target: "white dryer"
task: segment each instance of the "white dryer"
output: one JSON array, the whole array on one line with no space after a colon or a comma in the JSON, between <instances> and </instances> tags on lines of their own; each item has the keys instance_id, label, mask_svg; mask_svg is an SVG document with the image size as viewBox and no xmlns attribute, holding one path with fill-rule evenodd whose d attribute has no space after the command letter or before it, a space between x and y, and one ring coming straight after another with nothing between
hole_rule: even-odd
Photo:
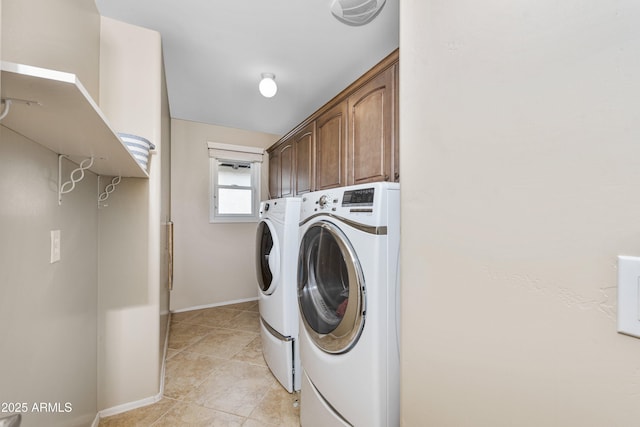
<instances>
[{"instance_id":1,"label":"white dryer","mask_svg":"<svg viewBox=\"0 0 640 427\"><path fill-rule=\"evenodd\" d=\"M354 426L358 427L399 426L399 353L397 309L400 220L400 192L398 183L372 183L311 193L302 200L297 288L300 320L300 346L303 370L301 392L300 418L302 427Z\"/></svg>"},{"instance_id":2,"label":"white dryer","mask_svg":"<svg viewBox=\"0 0 640 427\"><path fill-rule=\"evenodd\" d=\"M259 308L261 320L261 334L263 355L271 371L285 389L291 393L300 389L300 364L298 334L299 329L298 322L296 294L296 276L298 244L298 227L301 203L301 198L282 198L260 202L260 221L257 228L256 255L256 268L259 290Z\"/></svg>"}]
</instances>

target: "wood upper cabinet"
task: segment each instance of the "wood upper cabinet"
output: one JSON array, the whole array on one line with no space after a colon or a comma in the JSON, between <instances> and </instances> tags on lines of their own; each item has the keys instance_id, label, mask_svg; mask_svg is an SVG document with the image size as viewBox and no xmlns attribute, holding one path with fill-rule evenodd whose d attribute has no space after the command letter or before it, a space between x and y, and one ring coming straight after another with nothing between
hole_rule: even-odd
<instances>
[{"instance_id":1,"label":"wood upper cabinet","mask_svg":"<svg viewBox=\"0 0 640 427\"><path fill-rule=\"evenodd\" d=\"M272 197L286 197L314 191L378 181L399 181L398 98L399 51L397 49L291 131L269 149L271 166L274 170L270 174L270 190Z\"/></svg>"},{"instance_id":2,"label":"wood upper cabinet","mask_svg":"<svg viewBox=\"0 0 640 427\"><path fill-rule=\"evenodd\" d=\"M280 187L280 193L279 197L289 197L294 195L294 171L295 163L293 139L289 139L280 144L276 150L279 158L280 172L280 177L279 181Z\"/></svg>"},{"instance_id":3,"label":"wood upper cabinet","mask_svg":"<svg viewBox=\"0 0 640 427\"><path fill-rule=\"evenodd\" d=\"M344 186L346 185L345 176L345 152L347 125L347 106L346 102L341 102L318 117L316 121L317 130L316 143L316 190L326 189Z\"/></svg>"},{"instance_id":4,"label":"wood upper cabinet","mask_svg":"<svg viewBox=\"0 0 640 427\"><path fill-rule=\"evenodd\" d=\"M315 157L316 135L316 124L313 120L293 136L295 159L295 195L307 193L315 189L314 177L315 173Z\"/></svg>"},{"instance_id":5,"label":"wood upper cabinet","mask_svg":"<svg viewBox=\"0 0 640 427\"><path fill-rule=\"evenodd\" d=\"M273 199L281 197L280 174L280 161L277 150L275 150L269 153L269 199Z\"/></svg>"},{"instance_id":6,"label":"wood upper cabinet","mask_svg":"<svg viewBox=\"0 0 640 427\"><path fill-rule=\"evenodd\" d=\"M389 67L348 97L347 101L348 113L348 140L347 153L348 185L379 181L394 181L395 150L394 145L395 85L395 67Z\"/></svg>"},{"instance_id":7,"label":"wood upper cabinet","mask_svg":"<svg viewBox=\"0 0 640 427\"><path fill-rule=\"evenodd\" d=\"M269 155L269 198L273 199L277 198L288 197L313 191L314 187L315 161L315 122L311 122L297 133L281 142L270 150Z\"/></svg>"}]
</instances>

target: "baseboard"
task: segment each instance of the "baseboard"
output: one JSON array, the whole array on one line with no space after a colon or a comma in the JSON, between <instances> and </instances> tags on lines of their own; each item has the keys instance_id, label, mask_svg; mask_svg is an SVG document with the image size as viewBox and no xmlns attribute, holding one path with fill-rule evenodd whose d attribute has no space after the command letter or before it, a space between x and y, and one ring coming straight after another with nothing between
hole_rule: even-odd
<instances>
[{"instance_id":1,"label":"baseboard","mask_svg":"<svg viewBox=\"0 0 640 427\"><path fill-rule=\"evenodd\" d=\"M98 416L102 418L115 415L135 409L136 409L156 403L162 399L163 393L160 393L156 395L146 398L140 400L119 405L99 411Z\"/></svg>"},{"instance_id":2,"label":"baseboard","mask_svg":"<svg viewBox=\"0 0 640 427\"><path fill-rule=\"evenodd\" d=\"M204 305L195 306L184 308L173 310L170 312L175 313L186 312L191 311L209 308L217 307L234 304L253 301L257 301L258 299L256 296L251 298L241 299L224 302L220 303L216 303Z\"/></svg>"},{"instance_id":3,"label":"baseboard","mask_svg":"<svg viewBox=\"0 0 640 427\"><path fill-rule=\"evenodd\" d=\"M160 376L160 384L159 393L154 396L149 397L119 405L99 411L91 427L97 427L101 418L115 415L135 409L150 405L156 403L162 399L164 394L166 359L168 349L169 329L170 329L171 313L167 317L167 323L164 346L161 369Z\"/></svg>"}]
</instances>

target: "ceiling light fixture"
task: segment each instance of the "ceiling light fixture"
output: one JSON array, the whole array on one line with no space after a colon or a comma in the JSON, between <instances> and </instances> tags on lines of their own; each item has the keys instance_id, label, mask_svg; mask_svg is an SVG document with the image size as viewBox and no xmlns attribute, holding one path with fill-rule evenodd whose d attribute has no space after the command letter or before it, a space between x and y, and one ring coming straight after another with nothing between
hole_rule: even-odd
<instances>
[{"instance_id":1,"label":"ceiling light fixture","mask_svg":"<svg viewBox=\"0 0 640 427\"><path fill-rule=\"evenodd\" d=\"M275 75L271 73L261 73L261 80L259 84L259 90L262 95L267 98L271 98L276 94L277 90L277 85L275 81Z\"/></svg>"},{"instance_id":2,"label":"ceiling light fixture","mask_svg":"<svg viewBox=\"0 0 640 427\"><path fill-rule=\"evenodd\" d=\"M347 24L356 26L363 25L373 20L380 11L384 5L386 0L333 0L330 7L332 14L341 21Z\"/></svg>"}]
</instances>

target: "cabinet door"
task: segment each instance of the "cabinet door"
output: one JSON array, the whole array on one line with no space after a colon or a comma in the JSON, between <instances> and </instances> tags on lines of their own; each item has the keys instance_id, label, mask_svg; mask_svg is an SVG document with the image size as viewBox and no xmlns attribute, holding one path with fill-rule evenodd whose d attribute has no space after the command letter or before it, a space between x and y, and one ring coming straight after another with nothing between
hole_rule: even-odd
<instances>
[{"instance_id":1,"label":"cabinet door","mask_svg":"<svg viewBox=\"0 0 640 427\"><path fill-rule=\"evenodd\" d=\"M280 164L279 160L278 151L276 150L269 154L269 194L268 199L273 199L281 197L280 178Z\"/></svg>"},{"instance_id":2,"label":"cabinet door","mask_svg":"<svg viewBox=\"0 0 640 427\"><path fill-rule=\"evenodd\" d=\"M378 181L387 181L392 179L392 166L393 158L392 149L394 106L394 68L390 67L375 77L348 98L349 128L349 133L347 154L348 184L355 184Z\"/></svg>"},{"instance_id":3,"label":"cabinet door","mask_svg":"<svg viewBox=\"0 0 640 427\"><path fill-rule=\"evenodd\" d=\"M297 195L309 192L315 190L314 179L314 155L316 135L315 120L306 126L299 132L294 135L295 155L295 194Z\"/></svg>"},{"instance_id":4,"label":"cabinet door","mask_svg":"<svg viewBox=\"0 0 640 427\"><path fill-rule=\"evenodd\" d=\"M294 150L293 140L289 139L279 146L277 150L280 161L280 197L288 197L293 196L294 192Z\"/></svg>"},{"instance_id":5,"label":"cabinet door","mask_svg":"<svg viewBox=\"0 0 640 427\"><path fill-rule=\"evenodd\" d=\"M345 157L347 110L347 104L346 101L337 105L321 115L317 118L316 159L316 189L319 190L345 186Z\"/></svg>"}]
</instances>

